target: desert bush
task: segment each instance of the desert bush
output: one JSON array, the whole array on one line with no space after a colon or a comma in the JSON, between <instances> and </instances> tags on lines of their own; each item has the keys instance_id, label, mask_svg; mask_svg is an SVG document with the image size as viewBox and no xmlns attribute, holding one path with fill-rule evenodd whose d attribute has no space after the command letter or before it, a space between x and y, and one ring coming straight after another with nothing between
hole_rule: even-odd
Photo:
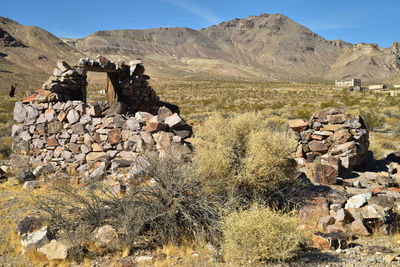
<instances>
[{"instance_id":1,"label":"desert bush","mask_svg":"<svg viewBox=\"0 0 400 267\"><path fill-rule=\"evenodd\" d=\"M261 261L276 260L287 260L297 255L300 250L300 247L303 241L303 236L300 227L300 221L295 217L290 214L286 214L263 206L259 204L254 204L247 210L235 211L224 218L222 225L223 238L222 249L225 260L229 263L234 264L244 265L257 263Z\"/></svg>"},{"instance_id":2,"label":"desert bush","mask_svg":"<svg viewBox=\"0 0 400 267\"><path fill-rule=\"evenodd\" d=\"M332 100L328 100L330 101L325 101L320 103L320 107L321 109L334 108L339 106L340 105L336 102Z\"/></svg>"},{"instance_id":3,"label":"desert bush","mask_svg":"<svg viewBox=\"0 0 400 267\"><path fill-rule=\"evenodd\" d=\"M304 119L302 120L308 121L313 113L314 113L314 108L311 106L307 105L303 105L301 106L296 108L293 114L293 118Z\"/></svg>"},{"instance_id":4,"label":"desert bush","mask_svg":"<svg viewBox=\"0 0 400 267\"><path fill-rule=\"evenodd\" d=\"M283 133L288 131L289 130L289 126L288 125L287 120L281 117L268 117L270 118L266 118L266 126L267 128L273 130L271 131Z\"/></svg>"},{"instance_id":5,"label":"desert bush","mask_svg":"<svg viewBox=\"0 0 400 267\"><path fill-rule=\"evenodd\" d=\"M95 241L92 234L95 229L106 224L113 226L117 230L119 242L113 242L111 249L116 249L131 246L145 247L150 248L171 242L177 245L183 239L192 239L210 241L218 237L219 202L215 197L205 194L199 181L195 178L190 177L189 167L180 161L169 159L153 162L147 175L151 178L151 182L147 181L129 188L128 192L122 196L116 194L99 186L94 185L79 189L65 186L57 189L59 193L56 197L42 197L38 196L35 202L56 237L62 235L72 237L75 243L83 244Z\"/></svg>"},{"instance_id":6,"label":"desert bush","mask_svg":"<svg viewBox=\"0 0 400 267\"><path fill-rule=\"evenodd\" d=\"M229 118L224 118L219 115L215 115L206 120L203 126L196 131L196 135L200 142L196 147L195 160L198 175L202 180L207 189L213 192L219 193L224 192L229 189L238 190L247 195L267 195L284 186L295 183L295 178L296 167L291 155L295 148L295 142L281 133L271 131L268 127L268 120L263 119L260 115L253 113L245 113Z\"/></svg>"},{"instance_id":7,"label":"desert bush","mask_svg":"<svg viewBox=\"0 0 400 267\"><path fill-rule=\"evenodd\" d=\"M385 117L382 115L380 113L377 109L369 109L367 110L359 110L359 113L365 124L368 130L372 130L376 129L381 128L385 125Z\"/></svg>"}]
</instances>

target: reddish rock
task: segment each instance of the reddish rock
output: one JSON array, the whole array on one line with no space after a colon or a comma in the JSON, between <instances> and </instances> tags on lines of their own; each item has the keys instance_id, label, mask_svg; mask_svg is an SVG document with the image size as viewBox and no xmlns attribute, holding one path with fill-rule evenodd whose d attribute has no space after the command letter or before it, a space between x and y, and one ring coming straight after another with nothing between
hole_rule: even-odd
<instances>
[{"instance_id":1,"label":"reddish rock","mask_svg":"<svg viewBox=\"0 0 400 267\"><path fill-rule=\"evenodd\" d=\"M288 121L289 127L293 129L295 131L299 132L303 131L307 129L308 123L301 119L293 119L295 120L290 120Z\"/></svg>"},{"instance_id":2,"label":"reddish rock","mask_svg":"<svg viewBox=\"0 0 400 267\"><path fill-rule=\"evenodd\" d=\"M346 129L342 129L337 131L334 133L334 141L338 144L343 144L349 142L351 140L352 136L348 130Z\"/></svg>"},{"instance_id":3,"label":"reddish rock","mask_svg":"<svg viewBox=\"0 0 400 267\"><path fill-rule=\"evenodd\" d=\"M47 141L47 146L50 147L54 147L59 145L59 144L56 138L52 137L53 138L48 138Z\"/></svg>"},{"instance_id":4,"label":"reddish rock","mask_svg":"<svg viewBox=\"0 0 400 267\"><path fill-rule=\"evenodd\" d=\"M377 195L377 194L382 192L382 187L378 187L374 188L371 192L373 195Z\"/></svg>"},{"instance_id":5,"label":"reddish rock","mask_svg":"<svg viewBox=\"0 0 400 267\"><path fill-rule=\"evenodd\" d=\"M389 190L397 193L400 193L400 188L394 187L390 187Z\"/></svg>"},{"instance_id":6,"label":"reddish rock","mask_svg":"<svg viewBox=\"0 0 400 267\"><path fill-rule=\"evenodd\" d=\"M33 102L35 100L35 96L37 95L31 95L29 96L28 96L22 100L22 103L26 103Z\"/></svg>"},{"instance_id":7,"label":"reddish rock","mask_svg":"<svg viewBox=\"0 0 400 267\"><path fill-rule=\"evenodd\" d=\"M111 130L110 131L108 135L108 142L112 145L119 144L122 140L122 129L120 128L116 128Z\"/></svg>"},{"instance_id":8,"label":"reddish rock","mask_svg":"<svg viewBox=\"0 0 400 267\"><path fill-rule=\"evenodd\" d=\"M302 158L303 156L303 146L304 145L300 144L299 145L297 148L296 155L295 153L295 158Z\"/></svg>"}]
</instances>

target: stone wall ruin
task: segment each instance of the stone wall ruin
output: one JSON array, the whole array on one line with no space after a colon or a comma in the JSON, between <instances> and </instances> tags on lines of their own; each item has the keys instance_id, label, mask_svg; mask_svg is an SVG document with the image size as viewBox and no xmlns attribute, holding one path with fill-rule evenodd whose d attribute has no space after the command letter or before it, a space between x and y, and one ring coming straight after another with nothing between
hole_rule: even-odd
<instances>
[{"instance_id":1,"label":"stone wall ruin","mask_svg":"<svg viewBox=\"0 0 400 267\"><path fill-rule=\"evenodd\" d=\"M179 115L179 110L177 106L161 102L147 82L150 77L144 74L144 68L141 61L134 61L129 65L123 63L113 63L102 57L98 57L97 60L81 59L77 67L71 67L65 62L59 61L53 74L41 89L30 93L23 101L15 103L14 118L17 123L12 128L13 143L12 148L11 165L19 169L49 168L55 171L73 169L80 173L82 177L97 177L111 175L117 176L118 183L128 184L149 164L149 160L161 158L171 154L177 157L183 157L190 153L190 144L184 141L192 135L192 129ZM113 85L107 87L107 101L102 101L86 104L86 74L88 70L111 73Z\"/></svg>"},{"instance_id":2,"label":"stone wall ruin","mask_svg":"<svg viewBox=\"0 0 400 267\"><path fill-rule=\"evenodd\" d=\"M368 157L367 153L369 146L369 134L362 119L354 116L342 109L331 109L329 110L321 111L313 114L309 122L305 122L301 119L297 120L290 120L289 125L295 134L298 144L295 159L304 170L307 176L313 183L320 184L336 184L337 178L343 174L351 171L362 165L366 164Z\"/></svg>"}]
</instances>

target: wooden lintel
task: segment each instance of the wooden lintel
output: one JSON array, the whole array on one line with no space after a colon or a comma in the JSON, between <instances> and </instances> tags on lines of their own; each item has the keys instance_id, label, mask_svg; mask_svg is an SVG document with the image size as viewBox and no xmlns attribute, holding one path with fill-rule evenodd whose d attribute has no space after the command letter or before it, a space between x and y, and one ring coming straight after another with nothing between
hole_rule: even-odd
<instances>
[{"instance_id":1,"label":"wooden lintel","mask_svg":"<svg viewBox=\"0 0 400 267\"><path fill-rule=\"evenodd\" d=\"M98 72L114 73L119 73L122 71L118 69L105 69L94 67L83 67L87 69L87 71Z\"/></svg>"}]
</instances>

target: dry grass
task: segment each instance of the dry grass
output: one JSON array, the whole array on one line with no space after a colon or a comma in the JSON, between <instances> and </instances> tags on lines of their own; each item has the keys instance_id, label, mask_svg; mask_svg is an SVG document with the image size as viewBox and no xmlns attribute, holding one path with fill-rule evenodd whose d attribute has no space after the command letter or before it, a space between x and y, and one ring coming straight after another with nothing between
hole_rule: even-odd
<instances>
[{"instance_id":1,"label":"dry grass","mask_svg":"<svg viewBox=\"0 0 400 267\"><path fill-rule=\"evenodd\" d=\"M276 260L281 261L289 259L295 256L299 253L303 238L299 220L292 215L279 212L258 204L253 204L249 210L243 210L229 214L223 222L223 239L222 248L225 260L229 263L234 264L244 265L257 263L261 261Z\"/></svg>"},{"instance_id":2,"label":"dry grass","mask_svg":"<svg viewBox=\"0 0 400 267\"><path fill-rule=\"evenodd\" d=\"M260 114L252 113L245 113L229 118L225 118L220 115L215 115L206 120L204 124L196 133L196 137L201 140L196 147L195 163L196 163L198 176L202 178L203 182L209 190L218 193L223 192L230 188L234 190L246 191L250 194L254 195L270 193L276 190L282 185L294 182L296 167L294 162L290 156L295 148L295 143L290 139L281 133L274 132L267 127L271 124L271 120L265 120Z\"/></svg>"}]
</instances>

